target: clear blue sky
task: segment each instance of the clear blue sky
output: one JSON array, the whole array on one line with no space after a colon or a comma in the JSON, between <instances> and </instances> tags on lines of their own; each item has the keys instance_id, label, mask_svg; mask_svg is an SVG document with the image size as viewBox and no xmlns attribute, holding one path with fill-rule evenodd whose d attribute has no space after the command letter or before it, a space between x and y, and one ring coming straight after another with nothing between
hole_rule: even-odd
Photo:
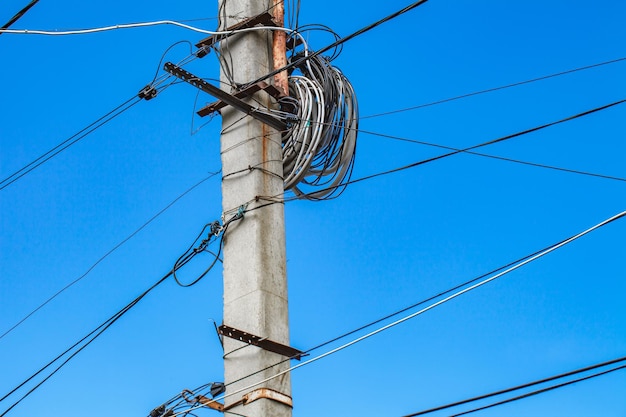
<instances>
[{"instance_id":1,"label":"clear blue sky","mask_svg":"<svg viewBox=\"0 0 626 417\"><path fill-rule=\"evenodd\" d=\"M460 155L350 186L340 198L326 202L295 201L285 205L292 346L304 350L572 235L626 209L626 183L470 155ZM511 274L355 346L293 372L294 417L331 416L397 416L565 372L626 355L626 223L623 218ZM57 291L83 274L94 262L191 186L219 168L219 117L192 135L206 120L193 117L196 92L190 85L173 85L150 102L141 102L47 163L0 192L1 226L0 334ZM617 0L565 1L430 0L423 6L346 43L335 64L352 80L363 116L414 106L614 59L626 57L626 3ZM14 410L9 416L142 416L183 389L222 379L222 353L210 319L222 322L222 270L218 267L193 288L180 288L170 281L159 287ZM165 48L180 40L197 41L205 36L176 27L155 27L67 37L0 34L2 117L0 128L0 176L4 178L126 100L151 81ZM217 176L195 189L96 267L85 278L0 340L0 397L126 304L166 273L206 223L220 218L220 181ZM547 123L626 98L626 61L521 86L407 112L361 120L363 130L462 148ZM482 153L626 179L626 108L626 104L483 149ZM213 18L217 13L216 1L126 1L90 2L42 0L12 27L18 29L68 29L167 19L178 20ZM626 371L621 371L477 414L481 416L626 416ZM301 1L300 24L323 23L344 36L410 3L404 1ZM354 179L439 155L442 150L361 133L359 137ZM211 57L191 64L190 71L210 79L218 76L217 62ZM1 24L26 4L27 0L6 0L0 8ZM322 32L312 32L307 40L317 50L333 40ZM166 57L175 62L190 53L187 45L178 45ZM208 19L189 23L212 31L217 21ZM0 413L12 403L13 396L0 404ZM212 99L199 95L199 105Z\"/></svg>"}]
</instances>

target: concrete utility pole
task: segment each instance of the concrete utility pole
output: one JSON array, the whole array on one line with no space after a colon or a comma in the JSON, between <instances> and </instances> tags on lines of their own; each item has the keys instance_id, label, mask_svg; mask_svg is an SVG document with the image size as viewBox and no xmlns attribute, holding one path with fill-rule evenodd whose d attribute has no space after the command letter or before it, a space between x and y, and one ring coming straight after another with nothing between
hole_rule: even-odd
<instances>
[{"instance_id":1,"label":"concrete utility pole","mask_svg":"<svg viewBox=\"0 0 626 417\"><path fill-rule=\"evenodd\" d=\"M289 345L284 216L283 204L278 203L247 212L244 218L231 224L224 238L224 325L259 336L284 345ZM221 139L223 208L227 221L242 204L251 201L247 211L268 202L264 200L253 202L256 196L283 196L281 136L277 131L249 116L242 119L243 113L228 106L221 110L223 131ZM256 31L231 36L220 43L223 61L221 80L229 84L224 65L237 83L246 83L267 74L273 69L272 44L272 31ZM289 373L226 399L225 404L226 410L250 417L291 417L291 383ZM283 360L286 357L224 336L224 351L225 383L229 384ZM273 0L219 0L221 30L268 10ZM226 395L275 374L289 367L289 361L227 387ZM262 91L254 95L258 102L246 99L253 106L271 107L271 98ZM254 401L234 406L248 393L248 398L261 397ZM232 94L226 83L221 88Z\"/></svg>"}]
</instances>

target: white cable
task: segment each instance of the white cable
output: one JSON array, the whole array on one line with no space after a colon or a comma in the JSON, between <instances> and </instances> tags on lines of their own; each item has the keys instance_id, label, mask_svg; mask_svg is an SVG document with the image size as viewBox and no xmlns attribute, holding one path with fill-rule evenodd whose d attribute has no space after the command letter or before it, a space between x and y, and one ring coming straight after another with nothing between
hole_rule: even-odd
<instances>
[{"instance_id":1,"label":"white cable","mask_svg":"<svg viewBox=\"0 0 626 417\"><path fill-rule=\"evenodd\" d=\"M0 33L15 34L63 36L66 35L75 35L96 33L114 30L145 27L163 25L172 25L194 31L195 32L211 35L227 35L249 31L266 30L277 30L286 32L290 34L299 34L293 29L281 27L256 27L227 31L210 31L181 23L176 21L168 20L162 20L160 21L144 22L125 24L120 24L96 28L59 31L33 30L23 29L1 29ZM305 40L300 36L303 41Z\"/></svg>"},{"instance_id":2,"label":"white cable","mask_svg":"<svg viewBox=\"0 0 626 417\"><path fill-rule=\"evenodd\" d=\"M572 237L561 242L493 276L453 294L418 311L384 326L327 352L291 367L272 376L237 390L214 399L216 402L251 389L303 366L307 365L318 360L347 348L368 338L422 314L461 295L488 283L556 250L605 225L626 215L626 211L623 211ZM183 412L176 413L172 417L204 407L203 405L190 408Z\"/></svg>"}]
</instances>

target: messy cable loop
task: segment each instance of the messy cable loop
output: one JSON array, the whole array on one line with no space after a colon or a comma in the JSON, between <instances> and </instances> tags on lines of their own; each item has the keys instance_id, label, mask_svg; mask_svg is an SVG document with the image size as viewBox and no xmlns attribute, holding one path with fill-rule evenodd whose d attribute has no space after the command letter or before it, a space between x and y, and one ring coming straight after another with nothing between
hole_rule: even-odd
<instances>
[{"instance_id":1,"label":"messy cable loop","mask_svg":"<svg viewBox=\"0 0 626 417\"><path fill-rule=\"evenodd\" d=\"M178 259L175 263L171 273L177 284L182 287L189 287L194 285L209 273L218 261L221 261L220 257L223 245L223 236L226 230L231 223L243 218L248 204L246 204L239 207L235 215L225 222L216 221L206 224L190 246ZM187 264L196 256L202 252L206 252L214 256L214 258L210 265L197 277L191 283L184 283L177 277L177 271ZM220 236L217 253L213 252L207 249L213 242L217 241ZM201 240L199 239L206 234L206 237Z\"/></svg>"}]
</instances>

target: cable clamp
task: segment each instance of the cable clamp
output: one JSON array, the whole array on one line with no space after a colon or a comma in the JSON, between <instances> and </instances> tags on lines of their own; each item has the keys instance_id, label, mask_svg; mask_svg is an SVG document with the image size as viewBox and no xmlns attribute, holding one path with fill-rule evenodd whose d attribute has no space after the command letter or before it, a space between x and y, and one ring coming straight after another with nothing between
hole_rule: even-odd
<instances>
[{"instance_id":1,"label":"cable clamp","mask_svg":"<svg viewBox=\"0 0 626 417\"><path fill-rule=\"evenodd\" d=\"M245 213L248 206L248 203L247 203L243 205L242 205L238 208L237 213L235 217L236 219L240 219L243 218Z\"/></svg>"},{"instance_id":2,"label":"cable clamp","mask_svg":"<svg viewBox=\"0 0 626 417\"><path fill-rule=\"evenodd\" d=\"M143 88L139 91L138 96L140 99L144 99L148 101L157 96L157 91L155 87L151 84L148 84Z\"/></svg>"},{"instance_id":3,"label":"cable clamp","mask_svg":"<svg viewBox=\"0 0 626 417\"><path fill-rule=\"evenodd\" d=\"M216 237L220 235L224 229L222 225L219 221L214 221L210 226L210 235L216 236Z\"/></svg>"}]
</instances>

